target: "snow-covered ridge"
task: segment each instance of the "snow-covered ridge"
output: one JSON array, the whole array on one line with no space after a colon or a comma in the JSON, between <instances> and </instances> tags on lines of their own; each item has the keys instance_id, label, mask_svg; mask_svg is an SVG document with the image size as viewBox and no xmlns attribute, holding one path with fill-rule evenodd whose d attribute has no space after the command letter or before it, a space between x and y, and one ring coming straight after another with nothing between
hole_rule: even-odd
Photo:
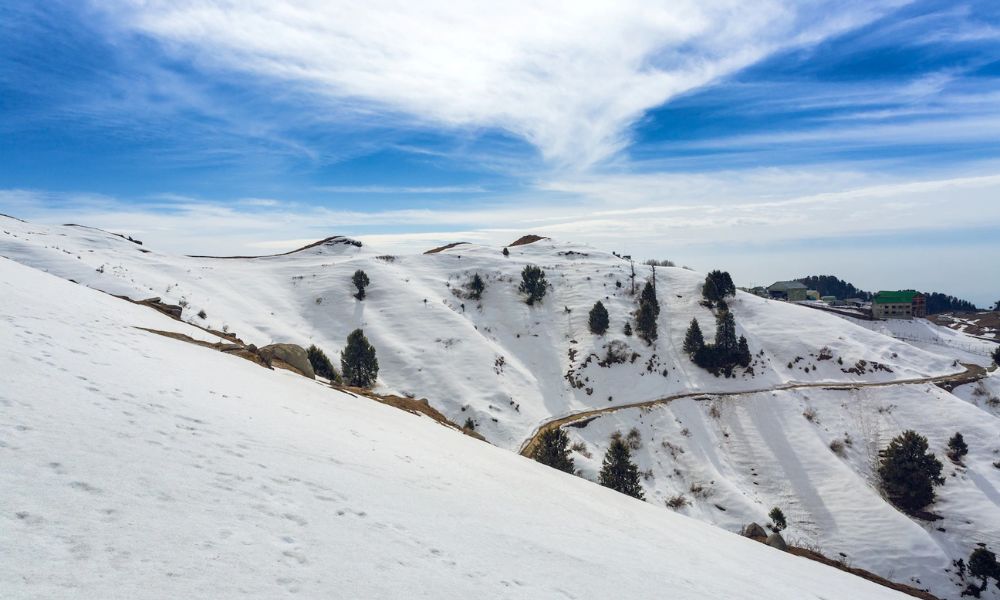
<instances>
[{"instance_id":1,"label":"snow-covered ridge","mask_svg":"<svg viewBox=\"0 0 1000 600\"><path fill-rule=\"evenodd\" d=\"M767 389L792 382L892 381L939 375L961 370L952 359L859 327L835 316L741 293L730 302L739 333L746 336L755 355L754 374L733 379L717 378L692 364L679 348L690 319L697 317L709 338L715 329L712 313L700 305L701 274L677 268L656 268L657 293L661 306L658 342L652 347L621 332L635 307L628 261L593 248L545 239L510 247L508 257L498 249L466 243L431 254L385 256L374 248L325 244L290 254L238 260L165 255L102 231L72 227L46 227L0 217L0 255L97 289L137 299L159 296L167 302L186 305L184 318L218 330L226 329L259 346L279 340L319 345L335 358L349 331L361 326L380 355L380 390L423 397L457 423L472 417L480 433L496 444L515 450L539 424L554 417L590 409L651 400L684 391L746 391ZM543 268L551 287L541 304L527 307L517 290L522 267L533 263ZM587 330L587 312L600 299L611 313L611 328L605 336L594 336ZM633 362L602 368L592 356L603 357L609 342L621 342L637 355ZM359 268L366 271L372 283L365 301L354 300L350 276ZM477 272L488 284L481 303L467 299L464 286ZM635 265L637 287L652 275L650 267ZM869 368L847 372L862 360ZM872 370L873 362L890 370Z\"/></svg>"},{"instance_id":2,"label":"snow-covered ridge","mask_svg":"<svg viewBox=\"0 0 1000 600\"><path fill-rule=\"evenodd\" d=\"M295 595L306 598L578 598L647 597L799 600L809 598L891 599L906 596L813 562L792 556L545 467L410 414L343 393L285 371L268 371L241 359L145 332L135 326L193 334L197 331L155 312L0 258L0 361L5 367L0 396L0 540L0 587L7 598L271 598Z\"/></svg>"}]
</instances>

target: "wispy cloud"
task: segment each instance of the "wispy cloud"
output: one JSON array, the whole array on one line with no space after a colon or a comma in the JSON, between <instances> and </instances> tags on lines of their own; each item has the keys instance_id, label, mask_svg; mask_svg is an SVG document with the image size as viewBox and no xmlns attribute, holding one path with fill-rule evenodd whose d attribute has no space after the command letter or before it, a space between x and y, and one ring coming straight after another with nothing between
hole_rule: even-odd
<instances>
[{"instance_id":1,"label":"wispy cloud","mask_svg":"<svg viewBox=\"0 0 1000 600\"><path fill-rule=\"evenodd\" d=\"M553 2L457 3L442 0L406 4L387 0L347 4L315 0L290 6L264 0L108 1L98 3L113 22L161 41L176 53L197 57L198 65L261 76L327 98L329 110L375 120L393 119L453 128L498 128L527 140L555 165L584 167L611 157L628 142L630 126L648 110L675 96L732 73L778 50L813 43L868 22L903 2L785 2L777 0L749 3L733 0L681 0L661 6L638 0L615 2Z\"/></svg>"}]
</instances>

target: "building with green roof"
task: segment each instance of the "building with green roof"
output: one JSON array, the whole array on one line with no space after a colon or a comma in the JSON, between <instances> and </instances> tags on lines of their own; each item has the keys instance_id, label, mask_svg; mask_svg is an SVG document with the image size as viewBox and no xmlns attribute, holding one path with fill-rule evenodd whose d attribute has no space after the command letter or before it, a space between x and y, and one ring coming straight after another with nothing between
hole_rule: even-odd
<instances>
[{"instance_id":1,"label":"building with green roof","mask_svg":"<svg viewBox=\"0 0 1000 600\"><path fill-rule=\"evenodd\" d=\"M926 317L926 299L924 295L914 290L898 290L896 291L879 291L872 300L872 316L876 319Z\"/></svg>"}]
</instances>

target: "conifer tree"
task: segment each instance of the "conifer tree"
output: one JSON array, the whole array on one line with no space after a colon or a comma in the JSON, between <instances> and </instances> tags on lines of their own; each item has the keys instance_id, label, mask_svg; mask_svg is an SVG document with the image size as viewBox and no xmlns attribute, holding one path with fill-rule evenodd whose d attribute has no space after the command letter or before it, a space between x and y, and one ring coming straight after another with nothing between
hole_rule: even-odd
<instances>
[{"instance_id":1,"label":"conifer tree","mask_svg":"<svg viewBox=\"0 0 1000 600\"><path fill-rule=\"evenodd\" d=\"M508 257L509 255L509 251L507 247L504 247L502 251L503 256Z\"/></svg>"},{"instance_id":2,"label":"conifer tree","mask_svg":"<svg viewBox=\"0 0 1000 600\"><path fill-rule=\"evenodd\" d=\"M574 473L574 461L570 455L568 435L560 428L545 430L542 434L533 455L534 460L546 465L568 473Z\"/></svg>"},{"instance_id":3,"label":"conifer tree","mask_svg":"<svg viewBox=\"0 0 1000 600\"><path fill-rule=\"evenodd\" d=\"M527 295L526 302L529 306L540 300L545 296L547 283L544 272L542 269L534 265L526 265L522 271L522 281L519 287L519 292L523 294Z\"/></svg>"},{"instance_id":4,"label":"conifer tree","mask_svg":"<svg viewBox=\"0 0 1000 600\"><path fill-rule=\"evenodd\" d=\"M624 335L629 337L633 335L633 330L630 322L626 320L623 330Z\"/></svg>"},{"instance_id":5,"label":"conifer tree","mask_svg":"<svg viewBox=\"0 0 1000 600\"><path fill-rule=\"evenodd\" d=\"M928 449L927 439L914 431L907 430L892 440L887 448L881 453L880 464L878 471L884 491L891 502L904 511L913 512L918 511L932 502L935 496L933 486L941 484L945 481L941 478L942 464Z\"/></svg>"},{"instance_id":6,"label":"conifer tree","mask_svg":"<svg viewBox=\"0 0 1000 600\"><path fill-rule=\"evenodd\" d=\"M738 343L736 335L735 321L731 312L727 311L721 311L717 317L717 322L715 342L716 349L720 354L723 359L730 359L735 356L738 349Z\"/></svg>"},{"instance_id":7,"label":"conifer tree","mask_svg":"<svg viewBox=\"0 0 1000 600\"><path fill-rule=\"evenodd\" d=\"M696 318L693 318L685 336L683 347L684 352L693 355L704 347L704 338L699 324Z\"/></svg>"},{"instance_id":8,"label":"conifer tree","mask_svg":"<svg viewBox=\"0 0 1000 600\"><path fill-rule=\"evenodd\" d=\"M650 343L658 337L657 326L657 318L660 311L659 305L653 288L650 282L647 281L640 295L639 308L636 314L636 328L641 338Z\"/></svg>"},{"instance_id":9,"label":"conifer tree","mask_svg":"<svg viewBox=\"0 0 1000 600\"><path fill-rule=\"evenodd\" d=\"M370 281L366 273L363 270L359 269L352 275L352 281L357 289L357 292L354 297L359 300L364 300L366 296L365 288L369 285Z\"/></svg>"},{"instance_id":10,"label":"conifer tree","mask_svg":"<svg viewBox=\"0 0 1000 600\"><path fill-rule=\"evenodd\" d=\"M476 300L480 300L486 287L485 283L478 273L476 273L468 284L469 294L469 298Z\"/></svg>"},{"instance_id":11,"label":"conifer tree","mask_svg":"<svg viewBox=\"0 0 1000 600\"><path fill-rule=\"evenodd\" d=\"M376 380L379 368L375 350L364 335L363 330L357 328L347 337L347 344L341 356L342 377L348 385L365 388L372 386Z\"/></svg>"},{"instance_id":12,"label":"conifer tree","mask_svg":"<svg viewBox=\"0 0 1000 600\"><path fill-rule=\"evenodd\" d=\"M339 375L335 370L331 362L323 350L312 344L307 350L307 355L311 365L316 375L327 379L334 383L341 383L341 379Z\"/></svg>"},{"instance_id":13,"label":"conifer tree","mask_svg":"<svg viewBox=\"0 0 1000 600\"><path fill-rule=\"evenodd\" d=\"M599 484L644 501L644 495L640 482L638 468L631 460L630 450L620 435L612 437L611 443L605 455L599 477Z\"/></svg>"},{"instance_id":14,"label":"conifer tree","mask_svg":"<svg viewBox=\"0 0 1000 600\"><path fill-rule=\"evenodd\" d=\"M647 281L640 295L640 305L644 302L649 303L653 308L654 317L658 317L660 311L660 307L656 296L655 289L649 281Z\"/></svg>"},{"instance_id":15,"label":"conifer tree","mask_svg":"<svg viewBox=\"0 0 1000 600\"><path fill-rule=\"evenodd\" d=\"M993 351L992 356L992 358L995 364L999 367L1000 367L1000 346L999 346Z\"/></svg>"},{"instance_id":16,"label":"conifer tree","mask_svg":"<svg viewBox=\"0 0 1000 600\"><path fill-rule=\"evenodd\" d=\"M741 335L738 342L735 360L737 364L745 368L750 365L752 358L746 338Z\"/></svg>"},{"instance_id":17,"label":"conifer tree","mask_svg":"<svg viewBox=\"0 0 1000 600\"><path fill-rule=\"evenodd\" d=\"M603 335L607 330L609 326L609 316L608 312L601 301L597 301L590 311L588 321L589 328L591 332L597 335Z\"/></svg>"},{"instance_id":18,"label":"conifer tree","mask_svg":"<svg viewBox=\"0 0 1000 600\"><path fill-rule=\"evenodd\" d=\"M975 577L979 577L982 581L982 586L972 594L979 598L978 593L985 591L989 578L994 578L998 580L998 585L1000 585L1000 564L998 564L996 556L993 552L981 547L974 550L971 554L968 562L969 574Z\"/></svg>"},{"instance_id":19,"label":"conifer tree","mask_svg":"<svg viewBox=\"0 0 1000 600\"><path fill-rule=\"evenodd\" d=\"M962 458L963 457L968 454L968 447L961 432L957 432L948 440L948 455L951 460L955 462L961 462Z\"/></svg>"}]
</instances>

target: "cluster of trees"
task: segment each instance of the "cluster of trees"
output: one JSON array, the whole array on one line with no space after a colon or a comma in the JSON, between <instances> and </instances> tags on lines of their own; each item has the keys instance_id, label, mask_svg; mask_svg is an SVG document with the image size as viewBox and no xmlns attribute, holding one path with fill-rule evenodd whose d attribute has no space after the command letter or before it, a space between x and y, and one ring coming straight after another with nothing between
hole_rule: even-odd
<instances>
[{"instance_id":1,"label":"cluster of trees","mask_svg":"<svg viewBox=\"0 0 1000 600\"><path fill-rule=\"evenodd\" d=\"M638 467L632 462L630 448L620 434L612 435L610 446L605 455L599 477L599 484L638 499L644 500ZM569 437L561 428L553 428L542 432L538 446L534 449L533 458L538 462L568 473L574 473L574 462L570 454Z\"/></svg>"},{"instance_id":2,"label":"cluster of trees","mask_svg":"<svg viewBox=\"0 0 1000 600\"><path fill-rule=\"evenodd\" d=\"M795 280L805 285L809 288L819 292L821 296L834 296L840 299L853 298L858 298L864 300L871 300L874 295L869 292L861 290L850 283L831 275L812 276L802 277Z\"/></svg>"},{"instance_id":3,"label":"cluster of trees","mask_svg":"<svg viewBox=\"0 0 1000 600\"><path fill-rule=\"evenodd\" d=\"M718 270L713 270L707 275L702 288L702 294L704 298L710 306L716 306L725 307L725 298L734 296L736 292L736 288L729 273Z\"/></svg>"},{"instance_id":4,"label":"cluster of trees","mask_svg":"<svg viewBox=\"0 0 1000 600\"><path fill-rule=\"evenodd\" d=\"M746 338L741 335L737 339L735 321L731 312L727 310L721 310L716 317L716 332L714 345L705 343L701 329L697 319L693 319L687 331L684 342L683 349L697 365L717 375L722 372L728 376L732 374L732 370L737 366L745 368L750 365L752 358Z\"/></svg>"},{"instance_id":5,"label":"cluster of trees","mask_svg":"<svg viewBox=\"0 0 1000 600\"><path fill-rule=\"evenodd\" d=\"M978 309L973 303L950 295L936 292L925 293L926 299L926 305L928 314L936 314L946 312L974 312Z\"/></svg>"},{"instance_id":6,"label":"cluster of trees","mask_svg":"<svg viewBox=\"0 0 1000 600\"><path fill-rule=\"evenodd\" d=\"M374 384L377 378L379 367L375 349L365 336L362 329L356 329L348 336L346 345L341 354L341 372L338 373L324 351L315 345L311 345L307 350L307 355L315 373L319 376L329 379L333 383L341 383L355 387L368 388Z\"/></svg>"}]
</instances>

